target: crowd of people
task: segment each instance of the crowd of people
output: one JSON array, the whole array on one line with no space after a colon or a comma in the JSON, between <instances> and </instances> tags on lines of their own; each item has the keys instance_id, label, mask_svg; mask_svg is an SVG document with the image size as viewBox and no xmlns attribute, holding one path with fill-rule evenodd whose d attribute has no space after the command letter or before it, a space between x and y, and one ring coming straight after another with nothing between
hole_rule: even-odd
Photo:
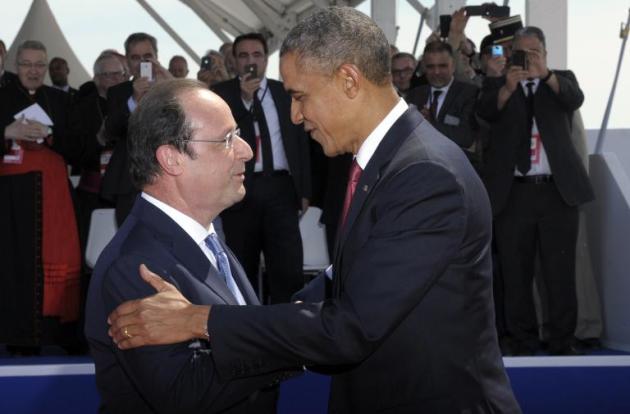
<instances>
[{"instance_id":1,"label":"crowd of people","mask_svg":"<svg viewBox=\"0 0 630 414\"><path fill-rule=\"evenodd\" d=\"M525 27L515 18L493 21L490 34L481 41L479 49L464 33L468 17L463 10L453 13L448 37L432 34L420 57L390 49L390 78L399 95L417 108L431 126L458 145L483 181L491 202L493 221L494 298L497 328L504 355L534 355L546 344L548 353L558 355L579 354L574 335L578 321L575 268L580 206L594 198L580 145L579 108L585 98L572 71L549 69L544 32L535 27ZM144 33L133 33L126 39L123 55L112 49L103 51L94 62L92 80L82 85L68 85L69 64L61 57L48 58L44 43L32 39L18 46L15 74L5 70L6 46L0 41L0 182L2 231L0 254L4 263L0 340L15 355L37 354L41 345L55 343L71 353L86 351L81 327L87 287L91 272L82 260L93 209L115 207L117 223L123 225L141 191L130 176L128 121L145 95L164 80L189 77L187 58L176 54L165 68L159 62L156 38ZM207 53L196 78L226 102L235 120L238 134L254 152L244 166L246 196L222 211L213 223L237 257L255 290L264 289L269 303L285 303L304 285L299 217L310 205L321 206L331 259L335 254L335 241L343 218L345 189L353 161L351 152L326 158L321 145L307 136L330 128L326 124L308 129L296 124L291 105L302 98L288 95L281 82L266 77L269 50L262 34L250 33ZM266 271L263 286L257 286L262 254ZM536 297L543 302L544 322L535 308ZM581 335L597 343L597 328ZM69 184L68 175L81 176L75 189ZM52 86L43 84L48 70ZM141 67L148 61L149 75Z\"/></svg>"}]
</instances>

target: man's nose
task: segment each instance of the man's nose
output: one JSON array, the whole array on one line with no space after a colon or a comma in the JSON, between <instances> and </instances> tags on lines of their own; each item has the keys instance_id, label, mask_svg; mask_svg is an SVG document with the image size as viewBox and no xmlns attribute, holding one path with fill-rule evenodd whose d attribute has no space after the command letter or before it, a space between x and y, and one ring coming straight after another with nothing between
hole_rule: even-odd
<instances>
[{"instance_id":1,"label":"man's nose","mask_svg":"<svg viewBox=\"0 0 630 414\"><path fill-rule=\"evenodd\" d=\"M295 100L292 100L291 107L291 121L296 125L303 123L304 119L299 103L298 105Z\"/></svg>"},{"instance_id":2,"label":"man's nose","mask_svg":"<svg viewBox=\"0 0 630 414\"><path fill-rule=\"evenodd\" d=\"M253 151L249 144L240 137L236 136L234 140L233 145L234 150L236 154L237 158L242 159L246 161L250 160L253 156Z\"/></svg>"}]
</instances>

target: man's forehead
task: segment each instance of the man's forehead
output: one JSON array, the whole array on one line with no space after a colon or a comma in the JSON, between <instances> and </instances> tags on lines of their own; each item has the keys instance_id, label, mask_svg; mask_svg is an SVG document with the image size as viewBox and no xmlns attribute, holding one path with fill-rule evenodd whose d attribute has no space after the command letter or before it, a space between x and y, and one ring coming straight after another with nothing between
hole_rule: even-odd
<instances>
[{"instance_id":1,"label":"man's forehead","mask_svg":"<svg viewBox=\"0 0 630 414\"><path fill-rule=\"evenodd\" d=\"M411 57L407 56L402 56L404 57L400 57L393 60L392 65L399 66L413 65L414 63L413 59Z\"/></svg>"},{"instance_id":2,"label":"man's forehead","mask_svg":"<svg viewBox=\"0 0 630 414\"><path fill-rule=\"evenodd\" d=\"M256 39L246 39L242 40L237 44L236 49L237 54L244 51L244 49L252 50L258 50L264 52L264 47L261 41L260 41Z\"/></svg>"},{"instance_id":3,"label":"man's forehead","mask_svg":"<svg viewBox=\"0 0 630 414\"><path fill-rule=\"evenodd\" d=\"M427 53L423 56L423 60L426 61L428 60L433 61L443 61L450 60L453 58L452 57L449 53L445 51L440 51L442 52L433 52Z\"/></svg>"},{"instance_id":4,"label":"man's forehead","mask_svg":"<svg viewBox=\"0 0 630 414\"><path fill-rule=\"evenodd\" d=\"M152 45L150 41L146 40L142 40L144 41L139 41L134 43L130 45L129 50L129 54L134 54L140 52L145 53L148 51L152 53L156 53L155 52Z\"/></svg>"},{"instance_id":5,"label":"man's forehead","mask_svg":"<svg viewBox=\"0 0 630 414\"><path fill-rule=\"evenodd\" d=\"M24 49L20 52L19 56L21 57L28 56L32 58L39 58L41 57L45 59L46 58L46 54L47 53L42 50L34 49Z\"/></svg>"}]
</instances>

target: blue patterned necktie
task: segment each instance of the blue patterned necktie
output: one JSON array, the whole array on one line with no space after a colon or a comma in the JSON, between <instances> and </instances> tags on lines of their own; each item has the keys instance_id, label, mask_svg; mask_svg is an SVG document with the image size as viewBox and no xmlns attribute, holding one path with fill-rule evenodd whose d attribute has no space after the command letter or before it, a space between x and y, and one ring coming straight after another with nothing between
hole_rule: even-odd
<instances>
[{"instance_id":1,"label":"blue patterned necktie","mask_svg":"<svg viewBox=\"0 0 630 414\"><path fill-rule=\"evenodd\" d=\"M216 258L218 270L223 277L228 287L240 304L245 304L244 299L232 275L227 254L220 242L216 233L211 233L206 237L204 241L206 245L212 252Z\"/></svg>"}]
</instances>

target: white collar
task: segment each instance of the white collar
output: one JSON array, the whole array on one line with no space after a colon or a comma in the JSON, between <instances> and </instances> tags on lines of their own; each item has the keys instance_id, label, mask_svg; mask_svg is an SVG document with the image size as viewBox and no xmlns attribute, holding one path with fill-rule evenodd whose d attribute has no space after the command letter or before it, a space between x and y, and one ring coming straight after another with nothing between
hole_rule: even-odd
<instances>
[{"instance_id":1,"label":"white collar","mask_svg":"<svg viewBox=\"0 0 630 414\"><path fill-rule=\"evenodd\" d=\"M451 79L447 85L443 86L438 88L431 86L431 94L433 94L433 92L438 90L443 92L441 96L445 96L448 91L454 80L454 76L452 76Z\"/></svg>"},{"instance_id":2,"label":"white collar","mask_svg":"<svg viewBox=\"0 0 630 414\"><path fill-rule=\"evenodd\" d=\"M209 234L215 233L215 232L212 222L208 228L206 228L192 218L167 204L144 192L141 192L141 197L162 211L180 226L194 241L198 245L204 241Z\"/></svg>"},{"instance_id":3,"label":"white collar","mask_svg":"<svg viewBox=\"0 0 630 414\"><path fill-rule=\"evenodd\" d=\"M408 105L403 98L399 98L399 101L368 136L361 145L356 155L356 160L360 167L364 170L385 135L402 114L408 109Z\"/></svg>"}]
</instances>

